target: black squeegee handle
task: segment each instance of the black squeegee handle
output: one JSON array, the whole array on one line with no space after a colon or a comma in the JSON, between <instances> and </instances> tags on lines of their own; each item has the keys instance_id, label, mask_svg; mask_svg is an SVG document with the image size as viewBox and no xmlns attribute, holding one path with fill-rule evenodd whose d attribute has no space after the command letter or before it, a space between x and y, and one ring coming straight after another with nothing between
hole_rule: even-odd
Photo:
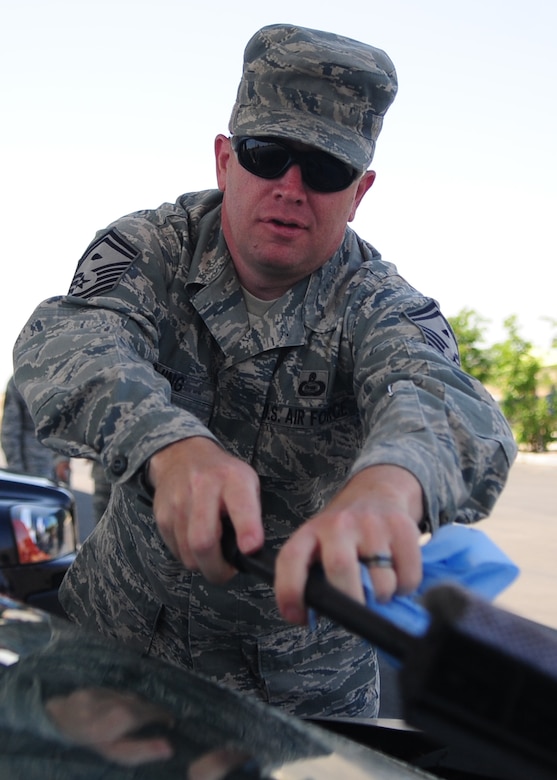
<instances>
[{"instance_id":1,"label":"black squeegee handle","mask_svg":"<svg viewBox=\"0 0 557 780\"><path fill-rule=\"evenodd\" d=\"M306 606L345 628L350 632L367 640L375 646L399 661L403 660L416 640L412 635L404 631L352 598L344 594L327 581L320 566L315 565L310 570L305 589L304 598ZM223 518L223 534L221 543L223 554L226 560L239 571L256 575L272 587L274 583L276 553L265 546L258 551L249 555L244 554L238 549L235 532L231 521L227 518Z\"/></svg>"},{"instance_id":2,"label":"black squeegee handle","mask_svg":"<svg viewBox=\"0 0 557 780\"><path fill-rule=\"evenodd\" d=\"M522 780L526 777L547 780L557 779L557 752L553 737L557 730L557 717L553 703L557 698L557 673L548 673L538 659L557 653L557 641L553 635L540 637L535 624L522 625L523 618L502 612L497 620L507 625L507 636L497 645L490 633L486 639L477 628L472 631L463 618L479 599L455 586L444 584L431 589L426 596L425 606L432 616L432 625L423 637L415 637L335 588L328 582L319 566L310 569L305 591L305 604L354 634L363 638L401 663L400 682L404 719L411 725L427 733L437 742L456 748L456 756L471 757L489 774L481 773L486 780ZM226 519L223 523L222 549L225 559L238 570L256 575L273 586L276 553L265 547L253 554L245 555L238 550L233 525ZM522 624L519 653L510 638L516 620ZM501 611L487 604L487 616L491 610ZM526 648L522 645L528 637Z\"/></svg>"}]
</instances>

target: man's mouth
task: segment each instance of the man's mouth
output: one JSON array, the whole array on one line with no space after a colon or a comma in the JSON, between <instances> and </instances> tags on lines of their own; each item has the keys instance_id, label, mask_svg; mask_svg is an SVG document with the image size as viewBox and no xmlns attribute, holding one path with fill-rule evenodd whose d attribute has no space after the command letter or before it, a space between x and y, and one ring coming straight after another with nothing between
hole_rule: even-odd
<instances>
[{"instance_id":1,"label":"man's mouth","mask_svg":"<svg viewBox=\"0 0 557 780\"><path fill-rule=\"evenodd\" d=\"M278 218L271 218L266 221L270 224L275 225L281 228L295 229L299 230L303 230L304 226L300 223L296 221L286 220Z\"/></svg>"}]
</instances>

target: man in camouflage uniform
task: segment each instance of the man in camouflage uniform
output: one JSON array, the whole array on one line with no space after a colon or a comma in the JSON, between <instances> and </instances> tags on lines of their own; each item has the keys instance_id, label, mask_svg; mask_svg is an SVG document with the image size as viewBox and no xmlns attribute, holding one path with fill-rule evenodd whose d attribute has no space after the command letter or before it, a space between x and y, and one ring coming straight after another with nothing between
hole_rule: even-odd
<instances>
[{"instance_id":1,"label":"man in camouflage uniform","mask_svg":"<svg viewBox=\"0 0 557 780\"><path fill-rule=\"evenodd\" d=\"M57 455L50 449L41 444L36 435L33 420L23 398L15 385L14 378L10 377L6 386L1 427L1 445L9 468L21 473L46 478L56 481L68 483L70 475L70 462L66 457Z\"/></svg>"},{"instance_id":2,"label":"man in camouflage uniform","mask_svg":"<svg viewBox=\"0 0 557 780\"><path fill-rule=\"evenodd\" d=\"M308 629L302 595L309 565L320 559L332 584L362 600L359 560L385 555L392 566L369 569L376 594L381 600L414 589L421 580L420 532L450 521L473 522L488 514L503 486L516 450L508 426L490 395L460 369L454 335L435 302L416 291L374 249L347 227L376 174L368 169L384 115L396 93L396 72L385 52L335 34L276 24L258 31L246 46L243 73L229 127L233 140L220 134L215 141L218 190L182 195L176 203L124 217L99 233L80 261L69 294L40 304L16 344L17 381L32 409L42 441L72 455L100 458L113 487L108 510L81 550L61 589L61 600L73 620L302 715L377 715L378 705L375 650L322 619L313 630ZM247 575L236 574L220 555L221 518L230 516L243 552L255 551L265 539L280 549L274 591Z\"/></svg>"}]
</instances>

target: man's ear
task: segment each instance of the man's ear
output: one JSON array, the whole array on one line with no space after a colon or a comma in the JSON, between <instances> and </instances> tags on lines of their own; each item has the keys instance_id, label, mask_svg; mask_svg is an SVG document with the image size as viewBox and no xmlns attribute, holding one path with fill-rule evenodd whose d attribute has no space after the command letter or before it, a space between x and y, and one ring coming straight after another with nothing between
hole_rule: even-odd
<instances>
[{"instance_id":1,"label":"man's ear","mask_svg":"<svg viewBox=\"0 0 557 780\"><path fill-rule=\"evenodd\" d=\"M232 151L230 139L223 135L220 134L216 136L214 144L216 167L216 173L218 188L223 192L226 190L226 174Z\"/></svg>"},{"instance_id":2,"label":"man's ear","mask_svg":"<svg viewBox=\"0 0 557 780\"><path fill-rule=\"evenodd\" d=\"M354 219L358 208L364 196L374 183L376 176L376 172L372 170L368 170L363 175L358 183L352 208L348 220L349 223Z\"/></svg>"}]
</instances>

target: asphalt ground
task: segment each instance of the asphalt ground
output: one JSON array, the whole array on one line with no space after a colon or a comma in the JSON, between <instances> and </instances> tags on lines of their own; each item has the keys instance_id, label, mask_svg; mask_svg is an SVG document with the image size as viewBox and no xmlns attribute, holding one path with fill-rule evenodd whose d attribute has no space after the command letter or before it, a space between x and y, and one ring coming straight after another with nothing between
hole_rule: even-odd
<instances>
[{"instance_id":1,"label":"asphalt ground","mask_svg":"<svg viewBox=\"0 0 557 780\"><path fill-rule=\"evenodd\" d=\"M520 453L512 469L506 486L490 517L478 524L520 568L520 576L495 600L496 604L515 613L557 629L557 452L544 454L534 454Z\"/></svg>"}]
</instances>

